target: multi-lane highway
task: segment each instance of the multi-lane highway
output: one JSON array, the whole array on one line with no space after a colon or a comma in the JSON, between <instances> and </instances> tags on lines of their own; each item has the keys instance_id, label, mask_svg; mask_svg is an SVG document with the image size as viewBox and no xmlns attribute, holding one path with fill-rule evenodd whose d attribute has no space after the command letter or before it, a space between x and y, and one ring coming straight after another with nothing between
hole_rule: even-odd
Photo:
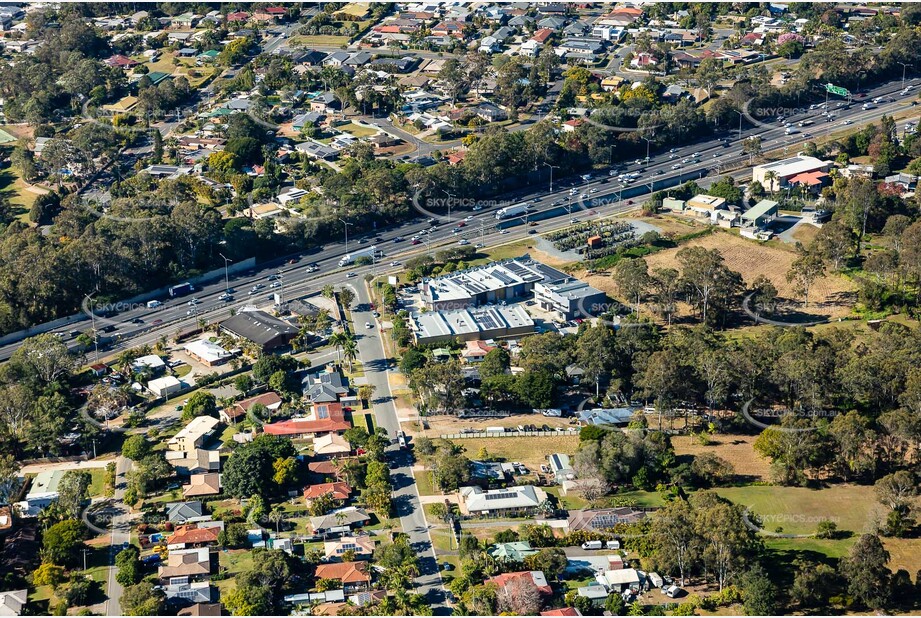
<instances>
[{"instance_id":1,"label":"multi-lane highway","mask_svg":"<svg viewBox=\"0 0 921 618\"><path fill-rule=\"evenodd\" d=\"M293 265L282 261L261 265L254 270L231 279L235 300L228 302L218 299L225 290L225 281L221 279L204 285L190 296L163 300L162 306L151 310L142 304L103 320L97 319L96 326L111 325L116 329L106 335L118 337L117 349L155 343L161 337L195 324L202 317L212 323L248 305L271 306L270 293L280 291L284 298L291 298L322 289L327 284L339 285L347 281L346 272L354 272L356 280L368 274L399 270L388 263L457 243L466 237L471 244L482 242L488 247L526 237L533 232L545 232L568 224L568 214L542 221L533 227L520 225L506 230L497 230L494 211L503 205L526 200L533 201L532 212L557 208L568 201L576 217L580 208L598 216L606 216L636 207L627 203L626 192L649 191L652 181L657 189L671 179L720 175L726 170L740 167L747 158L741 151L741 141L755 136L762 137L762 151L788 150L792 156L800 143L834 131L853 130L884 115L908 109L916 91L900 97L901 83L896 81L870 91L846 108L839 109L829 103L837 118L826 123L819 109L785 115L795 125L803 120L812 120L813 124L787 136L785 127L775 121L753 125L746 120L740 130L676 148L671 152L654 152L649 165L635 162L620 166L620 173L636 172L641 176L626 187L603 171L586 182L578 178L554 179L553 194L536 185L514 195L498 196L495 204L479 212L455 209L450 220L440 211L438 230L422 236L424 242L413 246L411 238L432 227L423 214L400 226L381 231L373 238L349 238L349 251L374 244L387 256L374 265L341 269L336 262L347 252L343 242L331 242ZM867 110L862 109L862 103L876 97L894 98ZM14 343L0 347L0 360L6 360L19 345ZM268 277L281 272L281 288L271 289ZM455 235L452 231L459 221L468 216L473 218ZM90 323L88 315L86 321L66 329L89 330ZM252 295L247 292L260 283L263 287ZM193 307L187 303L194 296L200 302ZM309 266L312 262L320 268L314 272ZM727 147L722 140L728 137L732 140ZM841 125L844 120L852 123L846 127Z\"/></svg>"}]
</instances>

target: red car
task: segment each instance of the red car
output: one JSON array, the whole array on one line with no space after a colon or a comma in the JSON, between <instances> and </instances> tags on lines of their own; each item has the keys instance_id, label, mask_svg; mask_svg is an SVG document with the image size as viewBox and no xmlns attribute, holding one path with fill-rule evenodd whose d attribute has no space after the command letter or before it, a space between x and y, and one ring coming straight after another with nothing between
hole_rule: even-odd
<instances>
[{"instance_id":1,"label":"red car","mask_svg":"<svg viewBox=\"0 0 921 618\"><path fill-rule=\"evenodd\" d=\"M460 221L459 223L458 221L457 227L461 228L465 227L466 223L464 221Z\"/></svg>"},{"instance_id":2,"label":"red car","mask_svg":"<svg viewBox=\"0 0 921 618\"><path fill-rule=\"evenodd\" d=\"M414 239L411 244L414 245L422 244L420 243L422 242L418 239Z\"/></svg>"}]
</instances>

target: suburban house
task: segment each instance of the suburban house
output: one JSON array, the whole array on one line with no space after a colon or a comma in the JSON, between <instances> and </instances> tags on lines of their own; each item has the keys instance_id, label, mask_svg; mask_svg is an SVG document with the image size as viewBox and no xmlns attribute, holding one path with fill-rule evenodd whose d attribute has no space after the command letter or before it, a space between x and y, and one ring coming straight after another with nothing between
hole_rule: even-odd
<instances>
[{"instance_id":1,"label":"suburban house","mask_svg":"<svg viewBox=\"0 0 921 618\"><path fill-rule=\"evenodd\" d=\"M202 415L195 418L176 434L167 442L168 449L173 451L190 452L203 446L214 434L221 421L217 418Z\"/></svg>"},{"instance_id":2,"label":"suburban house","mask_svg":"<svg viewBox=\"0 0 921 618\"><path fill-rule=\"evenodd\" d=\"M342 432L352 427L350 422L345 419L344 411L342 405L338 403L326 403L322 404L314 404L310 413L306 416L296 417L284 421L263 425L263 431L268 434L307 438L330 433Z\"/></svg>"},{"instance_id":3,"label":"suburban house","mask_svg":"<svg viewBox=\"0 0 921 618\"><path fill-rule=\"evenodd\" d=\"M158 570L158 576L162 583L166 584L181 583L187 583L191 581L200 581L208 578L212 571L212 560L209 547L170 551L165 565L160 566ZM175 582L172 580L180 580Z\"/></svg>"},{"instance_id":4,"label":"suburban house","mask_svg":"<svg viewBox=\"0 0 921 618\"><path fill-rule=\"evenodd\" d=\"M494 347L487 344L481 340L465 341L466 346L464 351L461 353L466 362L471 363L481 362Z\"/></svg>"},{"instance_id":5,"label":"suburban house","mask_svg":"<svg viewBox=\"0 0 921 618\"><path fill-rule=\"evenodd\" d=\"M308 507L312 505L314 501L324 496L328 496L336 503L341 505L348 500L352 493L351 487L346 482L336 482L311 485L304 488L303 496Z\"/></svg>"},{"instance_id":6,"label":"suburban house","mask_svg":"<svg viewBox=\"0 0 921 618\"><path fill-rule=\"evenodd\" d=\"M495 544L487 548L487 554L499 562L521 563L527 557L538 553L538 550L531 547L530 543L525 541L517 541L519 542L499 543Z\"/></svg>"},{"instance_id":7,"label":"suburban house","mask_svg":"<svg viewBox=\"0 0 921 618\"><path fill-rule=\"evenodd\" d=\"M547 494L540 488L529 485L500 489L484 490L477 486L468 486L460 488L461 504L462 512L473 515L506 515L534 513L547 499Z\"/></svg>"},{"instance_id":8,"label":"suburban house","mask_svg":"<svg viewBox=\"0 0 921 618\"><path fill-rule=\"evenodd\" d=\"M607 570L602 573L596 574L596 581L607 589L609 593L614 592L619 593L627 589L638 589L641 581L639 572L635 569L616 569L612 570Z\"/></svg>"},{"instance_id":9,"label":"suburban house","mask_svg":"<svg viewBox=\"0 0 921 618\"><path fill-rule=\"evenodd\" d=\"M315 534L326 534L340 532L346 532L362 527L370 522L370 515L365 511L357 507L348 507L336 510L323 515L310 518L311 527Z\"/></svg>"},{"instance_id":10,"label":"suburban house","mask_svg":"<svg viewBox=\"0 0 921 618\"><path fill-rule=\"evenodd\" d=\"M205 547L217 544L219 535L223 529L223 525L217 525L204 527L200 527L196 525L185 525L177 527L175 531L168 537L166 541L168 549L183 549ZM224 522L211 522L221 524Z\"/></svg>"},{"instance_id":11,"label":"suburban house","mask_svg":"<svg viewBox=\"0 0 921 618\"><path fill-rule=\"evenodd\" d=\"M33 479L29 490L24 499L14 505L21 515L27 517L34 517L43 509L57 501L59 497L58 486L64 474L63 470L39 472Z\"/></svg>"},{"instance_id":12,"label":"suburban house","mask_svg":"<svg viewBox=\"0 0 921 618\"><path fill-rule=\"evenodd\" d=\"M220 323L220 329L236 338L249 341L259 347L262 352L268 352L288 345L298 335L298 329L294 326L263 311L242 311Z\"/></svg>"},{"instance_id":13,"label":"suburban house","mask_svg":"<svg viewBox=\"0 0 921 618\"><path fill-rule=\"evenodd\" d=\"M303 388L305 397L314 403L327 403L338 402L342 396L348 394L348 387L344 384L342 375L337 369L330 367L321 372L307 375L302 381Z\"/></svg>"},{"instance_id":14,"label":"suburban house","mask_svg":"<svg viewBox=\"0 0 921 618\"><path fill-rule=\"evenodd\" d=\"M540 612L540 616L582 616L578 609L571 607L566 607L564 608L558 608Z\"/></svg>"},{"instance_id":15,"label":"suburban house","mask_svg":"<svg viewBox=\"0 0 921 618\"><path fill-rule=\"evenodd\" d=\"M178 475L183 476L189 476L197 474L203 474L211 472L218 472L220 469L220 452L217 450L199 449L194 449L188 452L167 450L165 456L167 461L175 470Z\"/></svg>"},{"instance_id":16,"label":"suburban house","mask_svg":"<svg viewBox=\"0 0 921 618\"><path fill-rule=\"evenodd\" d=\"M233 355L218 344L206 339L201 339L184 345L184 351L193 359L209 367L219 365L230 359Z\"/></svg>"},{"instance_id":17,"label":"suburban house","mask_svg":"<svg viewBox=\"0 0 921 618\"><path fill-rule=\"evenodd\" d=\"M315 575L316 579L327 579L341 582L343 590L347 593L359 591L368 590L370 586L371 580L370 570L366 562L356 561L351 562L345 562L322 564L316 565Z\"/></svg>"},{"instance_id":18,"label":"suburban house","mask_svg":"<svg viewBox=\"0 0 921 618\"><path fill-rule=\"evenodd\" d=\"M177 612L177 616L220 616L222 607L221 603L205 602L195 601L192 605L182 608Z\"/></svg>"},{"instance_id":19,"label":"suburban house","mask_svg":"<svg viewBox=\"0 0 921 618\"><path fill-rule=\"evenodd\" d=\"M212 496L220 494L221 488L221 481L219 473L207 473L203 474L193 474L190 479L190 484L183 488L183 497L188 498L207 496Z\"/></svg>"},{"instance_id":20,"label":"suburban house","mask_svg":"<svg viewBox=\"0 0 921 618\"><path fill-rule=\"evenodd\" d=\"M341 560L342 555L350 550L356 558L363 559L369 559L373 553L375 546L374 540L368 535L363 534L361 535L355 535L343 536L337 539L326 541L324 543L324 555L326 560Z\"/></svg>"},{"instance_id":21,"label":"suburban house","mask_svg":"<svg viewBox=\"0 0 921 618\"><path fill-rule=\"evenodd\" d=\"M168 603L193 603L192 608L198 607L203 605L212 606L211 602L213 597L214 590L209 581L198 581L200 582L180 583L164 586L163 591L166 597ZM221 604L212 604L219 608ZM189 615L203 615L198 613ZM210 615L221 615L219 614L208 614Z\"/></svg>"},{"instance_id":22,"label":"suburban house","mask_svg":"<svg viewBox=\"0 0 921 618\"><path fill-rule=\"evenodd\" d=\"M235 403L230 407L220 410L219 415L222 421L229 424L235 423L241 420L249 411L251 407L257 404L263 405L271 412L278 410L282 403L281 397L273 391L272 391L245 399Z\"/></svg>"},{"instance_id":23,"label":"suburban house","mask_svg":"<svg viewBox=\"0 0 921 618\"><path fill-rule=\"evenodd\" d=\"M578 412L578 421L581 426L593 425L606 426L612 426L625 425L629 423L633 415L633 410L628 408L594 408L587 410L582 410Z\"/></svg>"},{"instance_id":24,"label":"suburban house","mask_svg":"<svg viewBox=\"0 0 921 618\"><path fill-rule=\"evenodd\" d=\"M352 452L351 444L343 437L334 433L330 433L325 435L315 437L313 441L313 452L315 457L328 458L347 456Z\"/></svg>"},{"instance_id":25,"label":"suburban house","mask_svg":"<svg viewBox=\"0 0 921 618\"><path fill-rule=\"evenodd\" d=\"M773 220L778 215L778 202L770 200L764 199L754 205L741 215L742 225L761 228Z\"/></svg>"},{"instance_id":26,"label":"suburban house","mask_svg":"<svg viewBox=\"0 0 921 618\"><path fill-rule=\"evenodd\" d=\"M521 571L517 572L502 573L486 580L486 583L491 583L500 588L504 588L512 582L520 580L530 581L542 595L552 595L552 589L542 571Z\"/></svg>"},{"instance_id":27,"label":"suburban house","mask_svg":"<svg viewBox=\"0 0 921 618\"><path fill-rule=\"evenodd\" d=\"M203 503L199 501L189 501L178 503L168 503L166 506L166 512L167 520L174 524L182 524L190 522L207 521L211 519L210 515L205 514Z\"/></svg>"}]
</instances>

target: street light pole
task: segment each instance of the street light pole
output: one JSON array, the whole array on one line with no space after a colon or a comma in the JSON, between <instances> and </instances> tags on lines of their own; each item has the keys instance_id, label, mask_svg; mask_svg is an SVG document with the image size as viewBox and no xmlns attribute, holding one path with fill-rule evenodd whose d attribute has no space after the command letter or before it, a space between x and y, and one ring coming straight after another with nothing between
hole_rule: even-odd
<instances>
[{"instance_id":1,"label":"street light pole","mask_svg":"<svg viewBox=\"0 0 921 618\"><path fill-rule=\"evenodd\" d=\"M221 253L218 254L224 259L225 265L225 292L229 293L229 273L228 264L233 260L228 259Z\"/></svg>"},{"instance_id":2,"label":"street light pole","mask_svg":"<svg viewBox=\"0 0 921 618\"><path fill-rule=\"evenodd\" d=\"M545 162L544 165L550 168L550 179L549 192L552 193L553 191L553 169L555 168L559 168L559 166L555 166Z\"/></svg>"},{"instance_id":3,"label":"street light pole","mask_svg":"<svg viewBox=\"0 0 921 618\"><path fill-rule=\"evenodd\" d=\"M901 83L902 88L904 89L905 83L906 74L906 70L908 65L908 63L898 62L897 63L903 66L903 73Z\"/></svg>"},{"instance_id":4,"label":"street light pole","mask_svg":"<svg viewBox=\"0 0 921 618\"><path fill-rule=\"evenodd\" d=\"M92 294L87 294L85 297L88 303L88 306L91 318L91 323L93 332L94 346L95 351L94 355L94 359L97 364L99 359L98 352L98 333L96 329L95 322L95 314L92 307Z\"/></svg>"},{"instance_id":5,"label":"street light pole","mask_svg":"<svg viewBox=\"0 0 921 618\"><path fill-rule=\"evenodd\" d=\"M742 125L743 115L741 111L736 111L736 112L739 116L739 140L741 140L742 134Z\"/></svg>"},{"instance_id":6,"label":"street light pole","mask_svg":"<svg viewBox=\"0 0 921 618\"><path fill-rule=\"evenodd\" d=\"M451 210L452 202L454 197L451 193L446 190L441 190L446 194L448 198L447 204L448 212L448 223L452 222L451 214Z\"/></svg>"},{"instance_id":7,"label":"street light pole","mask_svg":"<svg viewBox=\"0 0 921 618\"><path fill-rule=\"evenodd\" d=\"M351 225L351 224L343 219L339 218L339 221L343 223L344 224L345 244L345 251L347 255L348 253L348 235L347 230L349 225Z\"/></svg>"}]
</instances>

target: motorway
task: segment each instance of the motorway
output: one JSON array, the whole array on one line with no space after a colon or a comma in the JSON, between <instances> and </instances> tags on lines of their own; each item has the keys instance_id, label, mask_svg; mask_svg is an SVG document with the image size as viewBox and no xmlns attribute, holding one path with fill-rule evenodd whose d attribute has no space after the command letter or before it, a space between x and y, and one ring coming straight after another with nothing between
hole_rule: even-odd
<instances>
[{"instance_id":1,"label":"motorway","mask_svg":"<svg viewBox=\"0 0 921 618\"><path fill-rule=\"evenodd\" d=\"M379 231L372 241L372 235L349 239L348 250L352 251L375 244L387 256L376 264L349 269L338 267L338 259L348 251L342 242L331 242L292 265L281 260L260 265L255 270L230 278L230 287L236 290L234 302L224 302L218 298L225 290L225 281L221 279L205 284L192 295L200 301L195 307L187 306L190 297L163 300L162 306L151 310L142 304L108 318L96 318L97 328L104 324L116 327L110 336L119 335L119 341L107 352L154 343L161 337L196 324L200 317L212 322L229 317L231 308L237 311L248 306L270 307L268 276L281 272L283 285L279 290L288 299L319 291L327 284L340 285L348 281L346 271L354 272L356 279L369 275L399 271L399 266L389 267L390 260L401 260L446 246L455 245L461 238L470 238L471 243L482 242L487 248L527 237L531 231L541 233L565 226L567 214L545 220L532 227L521 225L505 230L496 229L494 211L505 204L534 199L532 214L568 202L575 216L580 208L593 216L607 216L636 208L622 199L624 191L639 191L638 186L652 182L663 183L678 176L701 178L738 167L746 157L741 151L741 141L753 136L762 137L762 151L789 149L791 156L808 134L785 135L784 127L775 122L732 132L733 141L728 147L723 145L721 136L676 148L674 153L655 152L649 165L631 163L618 167L623 172L637 172L643 175L628 187L623 187L614 179L598 173L586 183L578 178L554 179L553 194L533 185L518 193L497 197L496 203L479 212L453 211L451 219L439 215L440 227L417 245L410 245L410 238L431 227L423 214L397 227ZM847 109L840 109L834 122L825 123L820 110L808 111L789 117L794 123L807 118L814 120L811 140L831 131L853 130L882 116L908 108L908 101L915 93L882 104L870 110L862 110L861 103L874 97L898 95L901 83L897 81L870 91ZM14 343L0 347L0 360L8 359L19 345ZM450 230L465 215L473 217L455 237ZM670 168L698 153L697 162L685 163L679 171ZM89 330L88 320L65 329ZM317 263L319 272L309 272L308 263ZM265 286L251 296L247 293L256 285ZM848 128L840 125L845 118L853 123ZM577 189L577 195L570 198L570 187Z\"/></svg>"}]
</instances>

